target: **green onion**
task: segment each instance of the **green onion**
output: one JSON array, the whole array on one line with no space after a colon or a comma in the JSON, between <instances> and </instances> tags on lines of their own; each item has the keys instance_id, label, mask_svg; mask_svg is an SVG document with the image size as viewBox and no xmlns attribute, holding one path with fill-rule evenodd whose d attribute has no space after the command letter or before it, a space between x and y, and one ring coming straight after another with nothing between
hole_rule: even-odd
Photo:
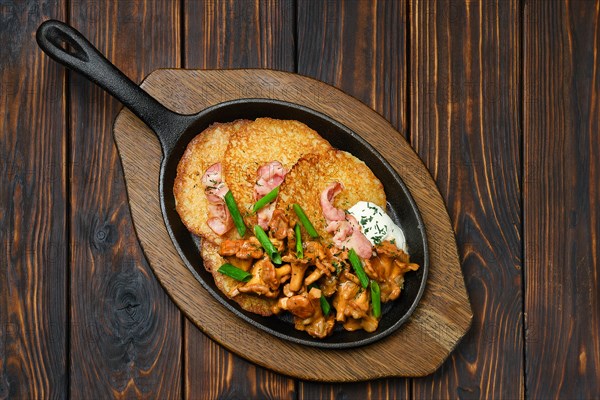
<instances>
[{"instance_id":1,"label":"green onion","mask_svg":"<svg viewBox=\"0 0 600 400\"><path fill-rule=\"evenodd\" d=\"M232 278L244 282L248 282L251 278L253 275L228 263L224 263L217 271Z\"/></svg>"},{"instance_id":2,"label":"green onion","mask_svg":"<svg viewBox=\"0 0 600 400\"><path fill-rule=\"evenodd\" d=\"M276 264L281 264L282 262L281 256L272 243L263 229L258 225L254 225L254 232L257 239L258 239L266 253L267 253L272 261Z\"/></svg>"},{"instance_id":3,"label":"green onion","mask_svg":"<svg viewBox=\"0 0 600 400\"><path fill-rule=\"evenodd\" d=\"M324 315L327 316L329 315L330 311L330 305L326 298L322 295L321 294L320 301L321 307Z\"/></svg>"},{"instance_id":4,"label":"green onion","mask_svg":"<svg viewBox=\"0 0 600 400\"><path fill-rule=\"evenodd\" d=\"M262 208L274 200L278 196L279 190L279 186L277 186L271 191L263 197L256 202L253 207L252 212L255 213Z\"/></svg>"},{"instance_id":5,"label":"green onion","mask_svg":"<svg viewBox=\"0 0 600 400\"><path fill-rule=\"evenodd\" d=\"M366 274L362 266L362 263L354 249L350 249L349 254L348 252L348 257L353 268L363 287L366 289L369 283L369 279Z\"/></svg>"},{"instance_id":6,"label":"green onion","mask_svg":"<svg viewBox=\"0 0 600 400\"><path fill-rule=\"evenodd\" d=\"M312 238L318 238L319 236L314 227L310 221L301 207L297 204L293 204L293 208L300 221L308 233Z\"/></svg>"},{"instance_id":7,"label":"green onion","mask_svg":"<svg viewBox=\"0 0 600 400\"><path fill-rule=\"evenodd\" d=\"M375 280L371 280L370 282L371 298L372 303L373 315L375 318L379 318L381 315L381 305L380 288L378 284Z\"/></svg>"},{"instance_id":8,"label":"green onion","mask_svg":"<svg viewBox=\"0 0 600 400\"><path fill-rule=\"evenodd\" d=\"M301 236L300 224L296 224L294 228L295 232L296 242L296 255L298 259L302 259L304 257Z\"/></svg>"},{"instance_id":9,"label":"green onion","mask_svg":"<svg viewBox=\"0 0 600 400\"><path fill-rule=\"evenodd\" d=\"M234 223L239 234L243 237L246 232L246 228L239 210L231 192L229 190L224 197L225 202L233 219Z\"/></svg>"},{"instance_id":10,"label":"green onion","mask_svg":"<svg viewBox=\"0 0 600 400\"><path fill-rule=\"evenodd\" d=\"M321 308L324 315L327 316L329 315L331 308L329 303L321 291L320 302ZM314 284L309 285L309 289L315 288L320 289L317 285L313 283Z\"/></svg>"}]
</instances>

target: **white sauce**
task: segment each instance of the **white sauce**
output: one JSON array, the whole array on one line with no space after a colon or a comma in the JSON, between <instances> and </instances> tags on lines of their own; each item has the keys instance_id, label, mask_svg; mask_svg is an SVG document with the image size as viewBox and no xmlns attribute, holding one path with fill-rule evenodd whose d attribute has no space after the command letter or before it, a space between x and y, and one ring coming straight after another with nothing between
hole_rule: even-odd
<instances>
[{"instance_id":1,"label":"white sauce","mask_svg":"<svg viewBox=\"0 0 600 400\"><path fill-rule=\"evenodd\" d=\"M397 226L382 208L371 202L359 201L347 211L356 218L362 229L362 232L374 246L384 241L392 241L398 248L404 250L408 255L408 251L405 236L401 228Z\"/></svg>"}]
</instances>

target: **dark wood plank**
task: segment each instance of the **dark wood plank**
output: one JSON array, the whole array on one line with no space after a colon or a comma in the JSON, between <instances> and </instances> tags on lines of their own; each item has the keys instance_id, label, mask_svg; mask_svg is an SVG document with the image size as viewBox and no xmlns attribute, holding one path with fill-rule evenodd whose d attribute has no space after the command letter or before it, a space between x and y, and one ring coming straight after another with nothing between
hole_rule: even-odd
<instances>
[{"instance_id":1,"label":"dark wood plank","mask_svg":"<svg viewBox=\"0 0 600 400\"><path fill-rule=\"evenodd\" d=\"M521 188L519 184L521 167L519 114L520 98L520 11L518 1L415 1L410 4L410 68L411 74L410 133L413 144L433 175L445 199L454 227L474 313L473 326L458 348L436 373L428 377L414 381L414 398L490 398L515 399L524 397L522 318Z\"/></svg>"},{"instance_id":2,"label":"dark wood plank","mask_svg":"<svg viewBox=\"0 0 600 400\"><path fill-rule=\"evenodd\" d=\"M300 0L298 4L297 16L298 46L298 73L310 76L335 86L354 96L380 113L402 133L406 130L406 15L407 2L393 0L365 1L355 0L343 2L317 2L309 0ZM410 379L386 379L367 383L345 384L325 384L309 382L299 382L299 398L305 399L338 398L351 399L410 398Z\"/></svg>"},{"instance_id":3,"label":"dark wood plank","mask_svg":"<svg viewBox=\"0 0 600 400\"><path fill-rule=\"evenodd\" d=\"M266 68L290 71L294 69L294 2L290 0L194 0L185 2L185 68L217 69L232 68Z\"/></svg>"},{"instance_id":4,"label":"dark wood plank","mask_svg":"<svg viewBox=\"0 0 600 400\"><path fill-rule=\"evenodd\" d=\"M66 362L67 320L66 305L67 281L66 156L65 147L67 135L65 119L65 72L41 52L33 39L35 30L42 21L49 18L65 19L66 9L58 3L30 2L0 2L0 155L0 398L63 398L67 395Z\"/></svg>"},{"instance_id":5,"label":"dark wood plank","mask_svg":"<svg viewBox=\"0 0 600 400\"><path fill-rule=\"evenodd\" d=\"M199 399L292 399L296 397L294 380L253 364L228 351L199 331L191 322L187 321L185 329L186 335L185 364L186 398Z\"/></svg>"},{"instance_id":6,"label":"dark wood plank","mask_svg":"<svg viewBox=\"0 0 600 400\"><path fill-rule=\"evenodd\" d=\"M600 1L558 1L548 2L526 1L524 9L524 198L525 244L526 378L527 395L532 398L572 398L585 399L598 398L600 391L600 268L598 258L600 254L600 160Z\"/></svg>"},{"instance_id":7,"label":"dark wood plank","mask_svg":"<svg viewBox=\"0 0 600 400\"><path fill-rule=\"evenodd\" d=\"M283 70L294 70L294 19L293 0L282 1L236 0L223 1L203 0L185 2L185 67L206 69L235 68L269 68ZM200 332L190 321L186 320L184 330L185 334L184 363L185 398L265 398L290 399L295 397L295 381L248 362L217 345Z\"/></svg>"},{"instance_id":8,"label":"dark wood plank","mask_svg":"<svg viewBox=\"0 0 600 400\"><path fill-rule=\"evenodd\" d=\"M365 399L406 399L410 398L410 379L405 379L396 378L392 379L384 379L366 382L346 383L317 383L304 381L300 381L298 392L298 398L307 400L330 399L355 399L360 400Z\"/></svg>"},{"instance_id":9,"label":"dark wood plank","mask_svg":"<svg viewBox=\"0 0 600 400\"><path fill-rule=\"evenodd\" d=\"M71 226L72 271L71 276L71 352L70 393L73 398L134 397L151 398L175 398L181 396L181 318L179 310L172 304L147 265L133 229L121 167L112 136L112 125L121 105L102 91L74 73L71 77L71 153L72 157ZM169 1L137 1L101 2L71 1L70 6L71 22L113 62L135 81L139 81L155 68L180 66L179 3Z\"/></svg>"},{"instance_id":10,"label":"dark wood plank","mask_svg":"<svg viewBox=\"0 0 600 400\"><path fill-rule=\"evenodd\" d=\"M298 73L316 78L339 88L360 100L381 114L406 136L407 87L406 52L407 30L406 1L388 0L366 1L358 0L317 2L310 0L299 0L297 13L298 47Z\"/></svg>"}]
</instances>

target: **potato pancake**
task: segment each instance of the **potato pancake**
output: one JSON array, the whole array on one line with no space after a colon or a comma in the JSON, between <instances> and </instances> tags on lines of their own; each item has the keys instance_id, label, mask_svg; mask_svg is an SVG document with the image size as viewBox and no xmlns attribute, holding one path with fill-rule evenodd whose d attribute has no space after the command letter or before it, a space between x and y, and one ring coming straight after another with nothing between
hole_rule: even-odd
<instances>
[{"instance_id":1,"label":"potato pancake","mask_svg":"<svg viewBox=\"0 0 600 400\"><path fill-rule=\"evenodd\" d=\"M280 189L277 207L284 210L290 218L297 219L290 204L296 203L301 206L319 234L322 238L331 239L332 235L326 232L327 223L323 215L320 200L321 193L331 184L335 182L341 183L345 188L335 197L333 205L337 208L347 210L359 201L368 201L376 204L386 210L386 198L383 185L363 161L346 152L339 150L330 150L319 155L311 154L301 158L288 174Z\"/></svg>"},{"instance_id":2,"label":"potato pancake","mask_svg":"<svg viewBox=\"0 0 600 400\"><path fill-rule=\"evenodd\" d=\"M202 178L207 169L212 165L222 161L231 137L241 129L252 122L247 120L238 120L230 123L217 123L210 126L197 136L189 143L183 156L179 162L173 191L176 203L176 209L187 229L194 234L218 244L224 238L211 230L207 223L209 216L209 203L205 194ZM224 237L229 238L237 234L235 229L231 229Z\"/></svg>"},{"instance_id":3,"label":"potato pancake","mask_svg":"<svg viewBox=\"0 0 600 400\"><path fill-rule=\"evenodd\" d=\"M232 135L223 160L223 170L225 182L227 183L248 226L254 226L257 221L256 217L249 212L255 202L254 187L257 181L257 172L259 168L273 161L279 161L288 172L302 156L312 153L321 153L333 147L315 131L299 121L289 120L279 120L268 118L258 118L254 122L247 124Z\"/></svg>"}]
</instances>

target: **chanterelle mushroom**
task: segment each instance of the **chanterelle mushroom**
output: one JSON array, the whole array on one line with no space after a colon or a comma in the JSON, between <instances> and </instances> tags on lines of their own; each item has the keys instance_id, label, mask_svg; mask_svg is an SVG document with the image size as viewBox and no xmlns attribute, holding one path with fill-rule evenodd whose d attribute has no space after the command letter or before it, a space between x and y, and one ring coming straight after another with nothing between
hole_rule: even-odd
<instances>
[{"instance_id":1,"label":"chanterelle mushroom","mask_svg":"<svg viewBox=\"0 0 600 400\"><path fill-rule=\"evenodd\" d=\"M241 259L260 259L263 255L263 251L260 243L257 238L253 236L246 240L245 239L235 240L225 240L220 244L219 254L223 256L234 256Z\"/></svg>"},{"instance_id":2,"label":"chanterelle mushroom","mask_svg":"<svg viewBox=\"0 0 600 400\"><path fill-rule=\"evenodd\" d=\"M277 297L279 293L278 289L280 282L275 268L267 256L265 256L254 264L251 271L252 277L247 283L237 288L237 291L244 293L255 293L259 295L263 295L266 297L273 298Z\"/></svg>"},{"instance_id":3,"label":"chanterelle mushroom","mask_svg":"<svg viewBox=\"0 0 600 400\"><path fill-rule=\"evenodd\" d=\"M314 268L316 269L304 279L304 284L308 286L309 285L310 285L319 279L324 273L324 271L318 268Z\"/></svg>"},{"instance_id":4,"label":"chanterelle mushroom","mask_svg":"<svg viewBox=\"0 0 600 400\"><path fill-rule=\"evenodd\" d=\"M361 287L356 276L345 271L340 275L340 281L333 302L334 307L337 311L336 320L342 322L345 329L349 331L353 331L359 329L363 329L368 332L372 332L377 329L378 323L378 319L372 316L372 311L370 307L370 297L369 292Z\"/></svg>"},{"instance_id":5,"label":"chanterelle mushroom","mask_svg":"<svg viewBox=\"0 0 600 400\"><path fill-rule=\"evenodd\" d=\"M350 305L358 296L361 291L361 287L357 277L344 270L340 277L339 282L333 302L333 306L337 311L336 320L343 323L351 313L354 306Z\"/></svg>"},{"instance_id":6,"label":"chanterelle mushroom","mask_svg":"<svg viewBox=\"0 0 600 400\"><path fill-rule=\"evenodd\" d=\"M278 303L278 307L290 311L295 317L295 328L299 330L304 330L312 336L319 338L323 338L327 336L331 333L335 322L333 316L326 317L323 313L320 304L321 291L316 288L312 288L307 294L307 292L287 298L281 298Z\"/></svg>"},{"instance_id":7,"label":"chanterelle mushroom","mask_svg":"<svg viewBox=\"0 0 600 400\"><path fill-rule=\"evenodd\" d=\"M308 266L307 262L295 261L291 265L291 278L290 285L289 289L294 292L298 292L301 288L303 284L304 275Z\"/></svg>"},{"instance_id":8,"label":"chanterelle mushroom","mask_svg":"<svg viewBox=\"0 0 600 400\"><path fill-rule=\"evenodd\" d=\"M377 256L368 260L364 260L364 267L365 271L370 278L378 281L381 293L381 301L385 302L399 298L404 281L404 274L409 271L415 271L420 267L416 264L408 263L408 256L394 245L387 241L376 247Z\"/></svg>"},{"instance_id":9,"label":"chanterelle mushroom","mask_svg":"<svg viewBox=\"0 0 600 400\"><path fill-rule=\"evenodd\" d=\"M290 278L291 271L291 267L289 264L285 264L280 267L275 269L276 275L277 278L280 284L285 282L286 281Z\"/></svg>"},{"instance_id":10,"label":"chanterelle mushroom","mask_svg":"<svg viewBox=\"0 0 600 400\"><path fill-rule=\"evenodd\" d=\"M272 237L281 240L286 238L290 230L288 226L289 226L289 222L286 216L284 211L280 209L276 209L273 213L272 219L269 223L270 233Z\"/></svg>"}]
</instances>

